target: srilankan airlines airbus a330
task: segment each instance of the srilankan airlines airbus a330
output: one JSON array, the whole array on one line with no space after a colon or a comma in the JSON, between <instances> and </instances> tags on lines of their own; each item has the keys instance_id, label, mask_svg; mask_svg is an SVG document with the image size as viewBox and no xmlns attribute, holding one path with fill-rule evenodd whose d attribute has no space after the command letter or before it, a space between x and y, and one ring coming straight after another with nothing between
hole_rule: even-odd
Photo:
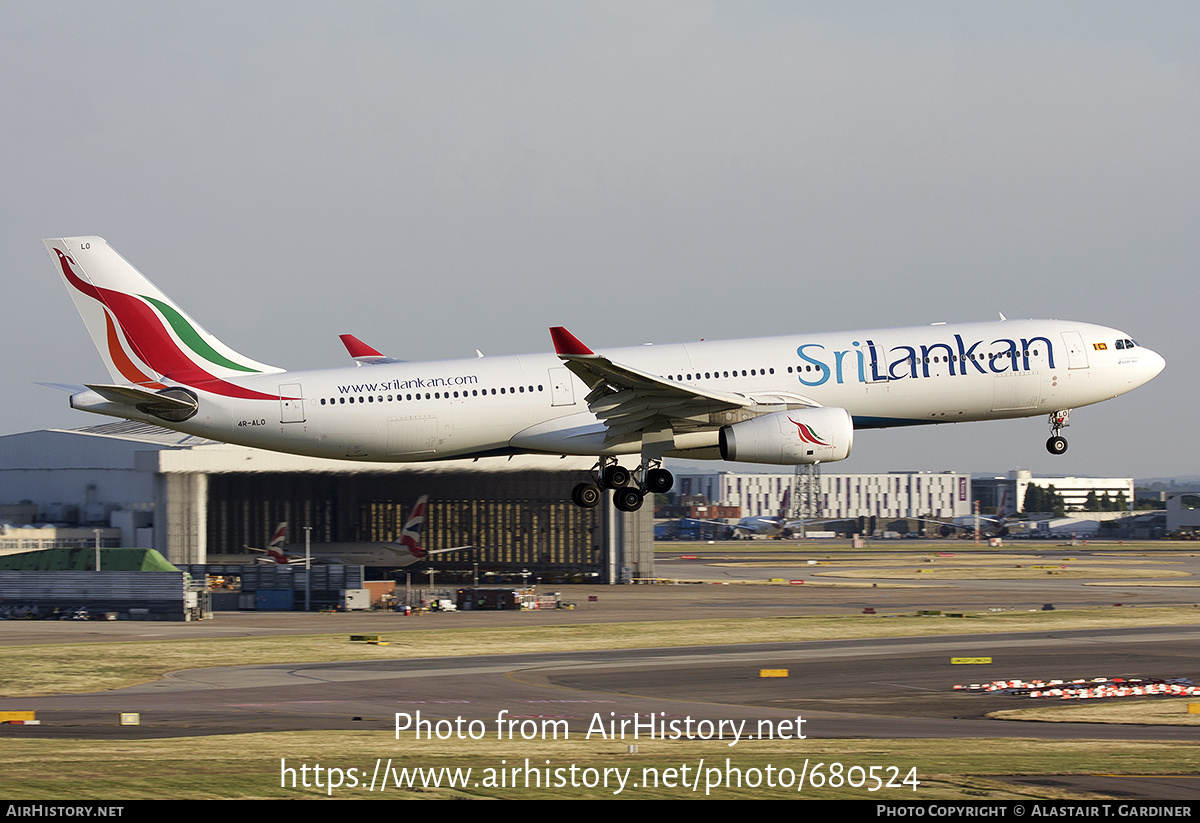
<instances>
[{"instance_id":1,"label":"srilankan airlines airbus a330","mask_svg":"<svg viewBox=\"0 0 1200 823\"><path fill-rule=\"evenodd\" d=\"M621 348L595 352L562 327L550 329L555 353L415 363L392 360L348 335L343 338L356 367L298 372L265 365L237 353L209 334L99 237L50 238L44 242L115 382L71 387L75 409L146 422L224 442L283 452L344 460L404 462L526 453L597 456L590 480L573 488L574 503L594 507L609 488L619 510L637 511L646 492L666 492L674 480L661 463L665 456L789 465L836 461L849 456L855 429L1049 415L1049 452L1061 455L1069 410L1119 396L1156 377L1165 360L1121 331L1087 323L1050 320L1016 320ZM621 455L639 455L639 465L631 471L618 463Z\"/></svg>"}]
</instances>

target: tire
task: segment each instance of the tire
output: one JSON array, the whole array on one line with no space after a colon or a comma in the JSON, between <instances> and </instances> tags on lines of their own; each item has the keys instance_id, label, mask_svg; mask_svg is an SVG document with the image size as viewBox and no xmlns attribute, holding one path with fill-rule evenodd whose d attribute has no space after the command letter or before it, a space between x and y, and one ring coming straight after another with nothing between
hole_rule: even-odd
<instances>
[{"instance_id":1,"label":"tire","mask_svg":"<svg viewBox=\"0 0 1200 823\"><path fill-rule=\"evenodd\" d=\"M595 485L591 483L580 483L573 488L572 495L572 502L577 506L584 508L594 508L599 504L602 495L600 489Z\"/></svg>"},{"instance_id":2,"label":"tire","mask_svg":"<svg viewBox=\"0 0 1200 823\"><path fill-rule=\"evenodd\" d=\"M646 480L647 490L652 493L666 493L673 487L673 476L670 471L663 469L652 469L647 473Z\"/></svg>"},{"instance_id":3,"label":"tire","mask_svg":"<svg viewBox=\"0 0 1200 823\"><path fill-rule=\"evenodd\" d=\"M643 495L638 489L630 487L624 487L626 488L616 489L613 496L614 504L618 510L625 512L635 512L641 508L643 500Z\"/></svg>"},{"instance_id":4,"label":"tire","mask_svg":"<svg viewBox=\"0 0 1200 823\"><path fill-rule=\"evenodd\" d=\"M1050 454L1057 455L1064 454L1068 447L1066 439L1059 436L1053 436L1047 440L1046 445L1047 450Z\"/></svg>"},{"instance_id":5,"label":"tire","mask_svg":"<svg viewBox=\"0 0 1200 823\"><path fill-rule=\"evenodd\" d=\"M605 488L616 489L626 486L630 480L630 474L628 470L618 465L614 464L604 468L602 475L603 484Z\"/></svg>"}]
</instances>

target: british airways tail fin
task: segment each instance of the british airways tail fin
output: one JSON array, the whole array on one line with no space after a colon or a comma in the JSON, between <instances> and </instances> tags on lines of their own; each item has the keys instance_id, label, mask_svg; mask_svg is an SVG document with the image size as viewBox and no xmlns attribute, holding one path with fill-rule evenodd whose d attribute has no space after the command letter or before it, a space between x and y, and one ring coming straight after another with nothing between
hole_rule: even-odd
<instances>
[{"instance_id":1,"label":"british airways tail fin","mask_svg":"<svg viewBox=\"0 0 1200 823\"><path fill-rule=\"evenodd\" d=\"M284 370L260 363L233 351L198 324L105 242L101 237L47 238L44 242L114 382L139 384L151 388L162 388L164 379L190 385L252 374L280 372Z\"/></svg>"},{"instance_id":2,"label":"british airways tail fin","mask_svg":"<svg viewBox=\"0 0 1200 823\"><path fill-rule=\"evenodd\" d=\"M455 551L474 549L471 545L436 549L427 549L421 546L421 542L426 516L428 501L428 495L422 495L417 501L409 517L403 527L398 544L390 544L393 548L398 549L403 556L402 565L406 565L427 559L432 555Z\"/></svg>"},{"instance_id":3,"label":"british airways tail fin","mask_svg":"<svg viewBox=\"0 0 1200 823\"><path fill-rule=\"evenodd\" d=\"M408 519L404 524L399 541L401 547L418 560L424 559L428 552L420 545L426 514L428 495L422 495L417 501Z\"/></svg>"}]
</instances>

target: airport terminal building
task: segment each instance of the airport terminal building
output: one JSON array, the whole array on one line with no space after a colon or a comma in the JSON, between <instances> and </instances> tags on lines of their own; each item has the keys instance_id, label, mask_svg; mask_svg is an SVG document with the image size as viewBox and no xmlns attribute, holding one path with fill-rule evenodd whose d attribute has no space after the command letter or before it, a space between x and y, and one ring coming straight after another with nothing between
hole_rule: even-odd
<instances>
[{"instance_id":1,"label":"airport terminal building","mask_svg":"<svg viewBox=\"0 0 1200 823\"><path fill-rule=\"evenodd\" d=\"M422 547L432 549L469 545L475 550L447 552L425 562L438 569L479 567L501 572L580 573L605 582L653 576L652 514L649 506L632 515L615 511L608 496L598 508L584 510L570 503L570 489L592 465L592 459L524 456L403 464L347 462L276 453L215 442L140 423L116 422L71 430L44 430L0 437L0 519L9 525L1 539L15 547L25 524L46 523L77 528L105 527L105 544L157 549L173 563L207 563L217 556L251 559L257 555L244 547L266 547L278 523L288 521L293 541L303 543L304 526L310 527L312 543L394 542L417 498L430 496Z\"/></svg>"},{"instance_id":2,"label":"airport terminal building","mask_svg":"<svg viewBox=\"0 0 1200 823\"><path fill-rule=\"evenodd\" d=\"M927 517L945 519L971 515L977 499L982 513L994 513L1003 500L1008 514L1021 511L1029 485L1054 488L1063 498L1068 510L1086 510L1089 495L1122 503L1126 509L1135 498L1133 478L1038 477L1026 470L1014 470L1001 477L972 475L954 472L895 472L879 474L846 474L824 473L814 476L818 486L813 516L828 519L871 517L895 519ZM794 513L803 473L719 473L678 475L675 488L681 495L702 495L715 504L741 507L741 516L755 517Z\"/></svg>"},{"instance_id":3,"label":"airport terminal building","mask_svg":"<svg viewBox=\"0 0 1200 823\"><path fill-rule=\"evenodd\" d=\"M971 514L971 475L953 472L895 472L876 474L823 473L819 475L815 516L826 519L873 517L894 519L924 517L949 518ZM718 473L678 475L674 489L682 495L702 495L715 503L740 507L743 517L773 516L794 511L796 473Z\"/></svg>"},{"instance_id":4,"label":"airport terminal building","mask_svg":"<svg viewBox=\"0 0 1200 823\"><path fill-rule=\"evenodd\" d=\"M1089 508L1087 504L1089 495L1099 498L1106 496L1114 503L1122 501L1121 509L1128 509L1136 499L1134 478L1108 478L1057 476L1034 476L1029 470L1014 470L1001 477L976 476L973 482L974 493L984 511L998 506L1001 500L1007 495L1006 509L1009 513L1024 510L1024 503L1029 486L1035 485L1047 490L1052 485L1056 493L1061 495L1067 511L1083 511Z\"/></svg>"}]
</instances>

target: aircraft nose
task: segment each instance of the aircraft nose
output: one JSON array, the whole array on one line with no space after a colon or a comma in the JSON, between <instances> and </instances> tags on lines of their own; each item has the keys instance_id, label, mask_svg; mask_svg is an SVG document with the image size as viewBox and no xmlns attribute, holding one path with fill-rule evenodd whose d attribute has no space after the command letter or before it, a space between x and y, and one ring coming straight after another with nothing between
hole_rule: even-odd
<instances>
[{"instance_id":1,"label":"aircraft nose","mask_svg":"<svg viewBox=\"0 0 1200 823\"><path fill-rule=\"evenodd\" d=\"M1143 382L1147 382L1159 374L1165 368L1165 359L1159 354L1151 350L1145 349L1139 359L1139 363L1144 375Z\"/></svg>"}]
</instances>

